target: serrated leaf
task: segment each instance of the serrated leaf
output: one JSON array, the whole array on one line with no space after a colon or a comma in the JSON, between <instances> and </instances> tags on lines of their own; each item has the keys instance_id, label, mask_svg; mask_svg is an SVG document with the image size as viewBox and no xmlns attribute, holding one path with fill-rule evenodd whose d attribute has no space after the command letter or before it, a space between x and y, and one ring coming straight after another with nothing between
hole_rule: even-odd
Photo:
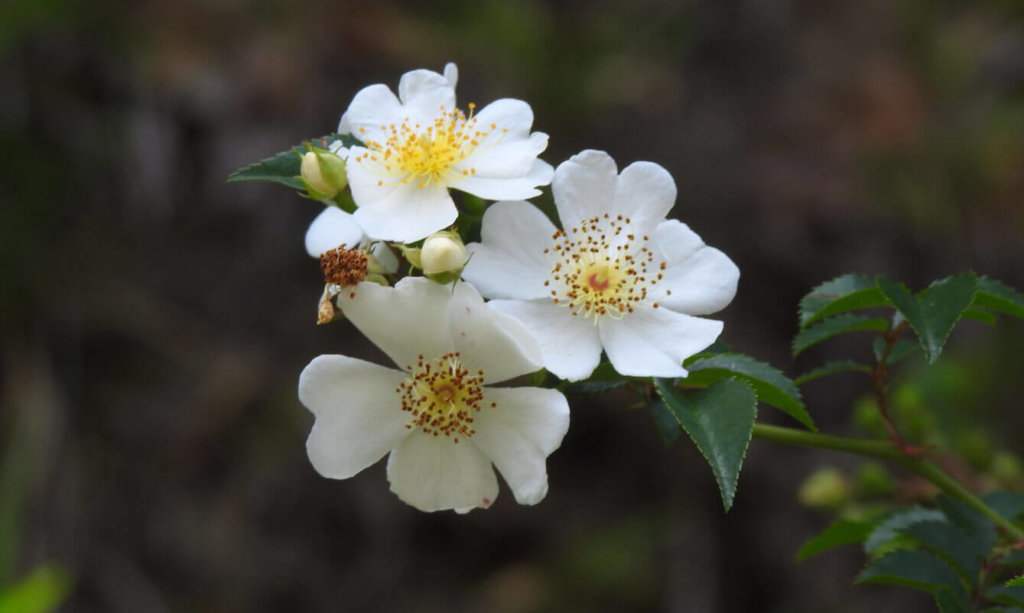
<instances>
[{"instance_id":1,"label":"serrated leaf","mask_svg":"<svg viewBox=\"0 0 1024 613\"><path fill-rule=\"evenodd\" d=\"M991 600L1000 604L1024 607L1024 587L1010 586L1005 587L996 587L990 590L986 593L986 597Z\"/></svg>"},{"instance_id":2,"label":"serrated leaf","mask_svg":"<svg viewBox=\"0 0 1024 613\"><path fill-rule=\"evenodd\" d=\"M975 297L974 305L990 309L1005 314L1024 319L1024 296L1013 288L997 280L982 276L978 278L978 291Z\"/></svg>"},{"instance_id":3,"label":"serrated leaf","mask_svg":"<svg viewBox=\"0 0 1024 613\"><path fill-rule=\"evenodd\" d=\"M941 493L936 499L936 504L944 515L948 518L949 522L963 532L975 548L975 553L983 557L987 556L995 544L997 536L995 527L992 521L979 514L965 504Z\"/></svg>"},{"instance_id":4,"label":"serrated leaf","mask_svg":"<svg viewBox=\"0 0 1024 613\"><path fill-rule=\"evenodd\" d=\"M305 186L299 179L302 155L309 150L305 145L300 145L240 169L229 175L226 182L263 181L281 184L300 191L305 190ZM339 139L346 148L363 144L359 140L350 135L341 135L334 133L315 140L325 145Z\"/></svg>"},{"instance_id":5,"label":"serrated leaf","mask_svg":"<svg viewBox=\"0 0 1024 613\"><path fill-rule=\"evenodd\" d=\"M864 552L870 553L898 537L901 531L916 523L927 521L942 521L946 518L940 511L913 506L892 513L879 522L864 543Z\"/></svg>"},{"instance_id":6,"label":"serrated leaf","mask_svg":"<svg viewBox=\"0 0 1024 613\"><path fill-rule=\"evenodd\" d=\"M927 521L916 523L903 529L904 533L912 537L927 548L947 561L972 585L977 581L983 556L977 553L974 543L961 531L952 525L944 521Z\"/></svg>"},{"instance_id":7,"label":"serrated leaf","mask_svg":"<svg viewBox=\"0 0 1024 613\"><path fill-rule=\"evenodd\" d=\"M813 345L838 335L856 331L876 331L883 332L888 329L888 323L886 319L880 318L873 318L852 314L843 314L823 320L811 326L803 328L794 338L792 344L792 350L794 357Z\"/></svg>"},{"instance_id":8,"label":"serrated leaf","mask_svg":"<svg viewBox=\"0 0 1024 613\"><path fill-rule=\"evenodd\" d=\"M678 438L681 432L681 428L679 423L673 414L660 399L648 404L647 408L656 427L659 432L666 447L671 446Z\"/></svg>"},{"instance_id":9,"label":"serrated leaf","mask_svg":"<svg viewBox=\"0 0 1024 613\"><path fill-rule=\"evenodd\" d=\"M845 519L839 519L830 525L815 537L805 543L796 554L797 560L802 562L808 558L818 554L841 546L860 542L866 539L873 529L873 524L868 521L857 521Z\"/></svg>"},{"instance_id":10,"label":"serrated leaf","mask_svg":"<svg viewBox=\"0 0 1024 613\"><path fill-rule=\"evenodd\" d=\"M967 594L956 572L946 563L932 554L917 550L895 550L871 562L856 578L855 583L886 583L921 590L934 595L945 591L965 604L967 611L970 605L966 603Z\"/></svg>"},{"instance_id":11,"label":"serrated leaf","mask_svg":"<svg viewBox=\"0 0 1024 613\"><path fill-rule=\"evenodd\" d=\"M842 372L853 371L871 373L871 368L863 364L852 361L837 361L828 363L804 374L793 381L797 386L801 386L810 381L823 377Z\"/></svg>"},{"instance_id":12,"label":"serrated leaf","mask_svg":"<svg viewBox=\"0 0 1024 613\"><path fill-rule=\"evenodd\" d=\"M720 490L725 510L729 510L733 504L740 470L751 438L756 415L757 396L746 382L736 379L718 381L706 389L687 395L680 393L674 386L672 380L656 378L654 382L659 396L709 463Z\"/></svg>"},{"instance_id":13,"label":"serrated leaf","mask_svg":"<svg viewBox=\"0 0 1024 613\"><path fill-rule=\"evenodd\" d=\"M848 274L826 282L816 287L801 300L799 308L800 328L805 327L812 322L829 316L856 309L888 305L888 301L877 288L873 279L864 275Z\"/></svg>"},{"instance_id":14,"label":"serrated leaf","mask_svg":"<svg viewBox=\"0 0 1024 613\"><path fill-rule=\"evenodd\" d=\"M759 400L780 409L812 431L817 430L813 420L804 407L799 389L782 372L768 364L740 354L720 354L699 359L685 367L691 372L685 380L687 384L708 385L720 380L735 377L745 380L752 386Z\"/></svg>"},{"instance_id":15,"label":"serrated leaf","mask_svg":"<svg viewBox=\"0 0 1024 613\"><path fill-rule=\"evenodd\" d=\"M1024 494L1006 491L994 491L983 495L982 498L985 503L1003 517L1011 521L1015 520L1024 513Z\"/></svg>"},{"instance_id":16,"label":"serrated leaf","mask_svg":"<svg viewBox=\"0 0 1024 613\"><path fill-rule=\"evenodd\" d=\"M966 597L956 595L952 592L948 590L942 590L933 594L939 613L973 613L970 607L970 603Z\"/></svg>"},{"instance_id":17,"label":"serrated leaf","mask_svg":"<svg viewBox=\"0 0 1024 613\"><path fill-rule=\"evenodd\" d=\"M885 277L879 277L877 281L878 287L905 318L916 333L929 362L933 363L940 355L947 338L965 310L971 305L974 300L977 287L977 280L973 273L966 273L935 282L916 296L912 296L903 286Z\"/></svg>"}]
</instances>

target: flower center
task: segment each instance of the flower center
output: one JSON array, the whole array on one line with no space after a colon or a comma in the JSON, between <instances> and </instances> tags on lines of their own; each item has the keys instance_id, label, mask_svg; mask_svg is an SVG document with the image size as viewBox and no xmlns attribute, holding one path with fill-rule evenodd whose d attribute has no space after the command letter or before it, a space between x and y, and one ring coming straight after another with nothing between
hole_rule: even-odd
<instances>
[{"instance_id":1,"label":"flower center","mask_svg":"<svg viewBox=\"0 0 1024 613\"><path fill-rule=\"evenodd\" d=\"M406 367L411 375L396 390L400 397L402 410L410 414L410 421L405 427L411 429L419 426L426 434L443 435L458 443L460 437L469 438L476 432L472 426L475 420L475 414L481 410L483 370L473 374L461 365L458 352L448 353L433 361L427 360L420 354L415 366Z\"/></svg>"},{"instance_id":2,"label":"flower center","mask_svg":"<svg viewBox=\"0 0 1024 613\"><path fill-rule=\"evenodd\" d=\"M440 115L428 125L412 124L408 117L400 123L381 126L380 140L369 138L365 127L359 130L368 150L367 154L356 156L356 161L389 179L396 179L401 184L415 182L420 189L435 183L444 184L461 176L475 175L475 168L454 169L455 165L471 156L489 134L498 128L494 123L486 129L478 129L477 120L473 115L475 104L470 103L468 117L459 109L448 111L440 106ZM385 178L378 180L378 185L385 185Z\"/></svg>"},{"instance_id":3,"label":"flower center","mask_svg":"<svg viewBox=\"0 0 1024 613\"><path fill-rule=\"evenodd\" d=\"M595 324L603 315L618 319L634 311L637 305L648 302L648 289L663 278L664 261L655 267L653 254L646 246L648 236L638 238L629 232L631 223L629 218L604 216L595 217L568 231L556 231L552 237L555 245L544 252L555 251L557 260L545 285L552 288L549 292L554 303L569 307L574 316L593 317ZM649 305L657 309L658 304L654 302Z\"/></svg>"}]
</instances>

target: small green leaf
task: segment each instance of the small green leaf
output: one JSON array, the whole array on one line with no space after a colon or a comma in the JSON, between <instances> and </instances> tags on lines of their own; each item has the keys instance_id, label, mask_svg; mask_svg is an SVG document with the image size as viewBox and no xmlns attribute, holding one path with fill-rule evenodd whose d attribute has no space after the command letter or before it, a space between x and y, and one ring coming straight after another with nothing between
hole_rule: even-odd
<instances>
[{"instance_id":1,"label":"small green leaf","mask_svg":"<svg viewBox=\"0 0 1024 613\"><path fill-rule=\"evenodd\" d=\"M884 295L878 290L873 279L863 275L847 274L817 286L801 300L799 308L800 327L802 328L819 319L855 309L890 305Z\"/></svg>"},{"instance_id":2,"label":"small green leaf","mask_svg":"<svg viewBox=\"0 0 1024 613\"><path fill-rule=\"evenodd\" d=\"M1006 583L1006 587L1024 587L1024 575L1023 575L1010 580Z\"/></svg>"},{"instance_id":3,"label":"small green leaf","mask_svg":"<svg viewBox=\"0 0 1024 613\"><path fill-rule=\"evenodd\" d=\"M978 279L978 291L973 305L990 309L1005 314L1024 319L1024 297L1015 289L996 280L983 276Z\"/></svg>"},{"instance_id":4,"label":"small green leaf","mask_svg":"<svg viewBox=\"0 0 1024 613\"><path fill-rule=\"evenodd\" d=\"M813 432L817 430L813 420L804 407L799 389L782 372L768 364L740 354L720 354L699 359L686 366L690 373L684 381L689 385L709 385L717 381L733 377L745 380L754 388L759 400L775 407L788 414Z\"/></svg>"},{"instance_id":5,"label":"small green leaf","mask_svg":"<svg viewBox=\"0 0 1024 613\"><path fill-rule=\"evenodd\" d=\"M673 414L660 399L648 404L647 408L655 425L659 432L666 447L670 447L678 438L681 432L680 424Z\"/></svg>"},{"instance_id":6,"label":"small green leaf","mask_svg":"<svg viewBox=\"0 0 1024 613\"><path fill-rule=\"evenodd\" d=\"M995 491L982 495L983 501L1000 515L1009 520L1014 521L1024 513L1024 494L1006 491Z\"/></svg>"},{"instance_id":7,"label":"small green leaf","mask_svg":"<svg viewBox=\"0 0 1024 613\"><path fill-rule=\"evenodd\" d=\"M865 541L864 546L864 552L870 553L898 537L901 531L916 523L927 521L942 521L946 518L940 511L913 506L895 512L884 518L874 529Z\"/></svg>"},{"instance_id":8,"label":"small green leaf","mask_svg":"<svg viewBox=\"0 0 1024 613\"><path fill-rule=\"evenodd\" d=\"M309 150L306 146L300 145L240 169L229 175L227 182L264 181L282 184L299 191L305 191L305 186L299 178L301 166L302 155ZM331 134L315 140L325 145L339 139L344 147L361 146L361 142L350 135Z\"/></svg>"},{"instance_id":9,"label":"small green leaf","mask_svg":"<svg viewBox=\"0 0 1024 613\"><path fill-rule=\"evenodd\" d=\"M731 507L735 496L739 474L751 437L756 415L757 397L749 385L743 381L735 379L723 380L688 396L681 393L674 387L672 379L654 379L657 391L666 406L673 414L707 460L720 489L724 506L727 512Z\"/></svg>"},{"instance_id":10,"label":"small green leaf","mask_svg":"<svg viewBox=\"0 0 1024 613\"><path fill-rule=\"evenodd\" d=\"M967 594L956 572L942 560L929 553L917 550L895 550L871 562L856 578L855 583L887 583L924 591L934 595L945 591L965 604L964 610L970 610L966 604Z\"/></svg>"},{"instance_id":11,"label":"small green leaf","mask_svg":"<svg viewBox=\"0 0 1024 613\"><path fill-rule=\"evenodd\" d=\"M926 521L916 523L904 529L904 533L912 537L934 553L943 558L959 571L965 580L972 584L977 581L983 556L978 554L974 545L964 533L952 525L944 521Z\"/></svg>"},{"instance_id":12,"label":"small green leaf","mask_svg":"<svg viewBox=\"0 0 1024 613\"><path fill-rule=\"evenodd\" d=\"M54 564L45 564L39 567L26 577L0 593L0 612L7 613L48 613L55 610L67 597L71 586L71 581L66 571Z\"/></svg>"},{"instance_id":13,"label":"small green leaf","mask_svg":"<svg viewBox=\"0 0 1024 613\"><path fill-rule=\"evenodd\" d=\"M962 319L968 319L978 321L990 325L996 325L997 321L996 317L990 312L977 308L972 307L965 310L962 315Z\"/></svg>"},{"instance_id":14,"label":"small green leaf","mask_svg":"<svg viewBox=\"0 0 1024 613\"><path fill-rule=\"evenodd\" d=\"M996 587L990 590L986 593L986 597L991 600L1000 604L1007 605L1024 607L1024 587L1007 586L1008 587Z\"/></svg>"},{"instance_id":15,"label":"small green leaf","mask_svg":"<svg viewBox=\"0 0 1024 613\"><path fill-rule=\"evenodd\" d=\"M956 323L974 300L977 287L977 280L973 273L966 273L935 282L916 297L912 296L903 286L885 277L879 277L877 281L878 287L905 318L916 333L930 363L934 362L939 356L948 337Z\"/></svg>"},{"instance_id":16,"label":"small green leaf","mask_svg":"<svg viewBox=\"0 0 1024 613\"><path fill-rule=\"evenodd\" d=\"M857 521L845 519L838 519L815 537L805 543L797 553L797 560L802 562L808 558L818 554L841 546L864 541L873 529L873 524L868 521Z\"/></svg>"},{"instance_id":17,"label":"small green leaf","mask_svg":"<svg viewBox=\"0 0 1024 613\"><path fill-rule=\"evenodd\" d=\"M941 493L936 499L936 504L950 522L964 533L975 548L975 553L980 556L986 557L996 543L997 536L995 527L992 521L979 514L965 504Z\"/></svg>"},{"instance_id":18,"label":"small green leaf","mask_svg":"<svg viewBox=\"0 0 1024 613\"><path fill-rule=\"evenodd\" d=\"M855 331L876 331L883 332L888 329L888 323L886 319L880 318L870 318L853 314L843 314L819 322L812 326L803 328L794 338L792 345L793 356L816 344L837 335Z\"/></svg>"},{"instance_id":19,"label":"small green leaf","mask_svg":"<svg viewBox=\"0 0 1024 613\"><path fill-rule=\"evenodd\" d=\"M810 381L826 376L842 372L853 371L867 373L871 373L871 368L865 365L852 361L838 361L828 363L804 374L793 381L796 385L801 386Z\"/></svg>"}]
</instances>

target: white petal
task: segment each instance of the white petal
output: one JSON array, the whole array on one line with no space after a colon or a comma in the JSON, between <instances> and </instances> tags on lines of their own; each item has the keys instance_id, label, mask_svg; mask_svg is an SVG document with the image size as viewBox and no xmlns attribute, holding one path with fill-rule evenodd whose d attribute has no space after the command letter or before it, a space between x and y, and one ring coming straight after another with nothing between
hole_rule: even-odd
<instances>
[{"instance_id":1,"label":"white petal","mask_svg":"<svg viewBox=\"0 0 1024 613\"><path fill-rule=\"evenodd\" d=\"M531 198L540 195L541 191L535 187L550 184L553 173L551 166L540 159L533 161L529 171L525 176L508 178L495 178L480 176L464 176L453 180L448 184L454 188L489 200L515 200Z\"/></svg>"},{"instance_id":2,"label":"white petal","mask_svg":"<svg viewBox=\"0 0 1024 613\"><path fill-rule=\"evenodd\" d=\"M546 149L548 142L548 135L540 132L535 132L527 136L505 138L489 147L483 146L468 157L452 166L452 170L461 174L464 170L472 177L497 178L509 178L522 177L533 170L537 156ZM553 170L547 176L544 185L550 182Z\"/></svg>"},{"instance_id":3,"label":"white petal","mask_svg":"<svg viewBox=\"0 0 1024 613\"><path fill-rule=\"evenodd\" d=\"M483 409L478 415L473 440L484 454L490 457L512 490L519 504L537 504L545 495L548 488L545 460L559 446L569 427L569 408L565 397L557 391L537 388L489 388L484 390Z\"/></svg>"},{"instance_id":4,"label":"white petal","mask_svg":"<svg viewBox=\"0 0 1024 613\"><path fill-rule=\"evenodd\" d=\"M373 84L359 91L353 99L339 124L339 134L351 133L362 140L366 137L360 132L360 128L377 133L382 125L401 120L403 116L403 107L395 95L385 84Z\"/></svg>"},{"instance_id":5,"label":"white petal","mask_svg":"<svg viewBox=\"0 0 1024 613\"><path fill-rule=\"evenodd\" d=\"M315 469L325 477L343 479L350 477L376 462L408 435L408 416L402 412L395 388L405 377L403 373L360 360L339 355L323 355L316 358L303 370L299 380L299 399L317 417L307 442L308 456Z\"/></svg>"},{"instance_id":6,"label":"white petal","mask_svg":"<svg viewBox=\"0 0 1024 613\"><path fill-rule=\"evenodd\" d=\"M629 376L685 377L687 372L680 364L687 358L712 344L724 328L722 322L698 318L661 308L639 308L620 320L603 317L599 324L601 341L611 363L619 373Z\"/></svg>"},{"instance_id":7,"label":"white petal","mask_svg":"<svg viewBox=\"0 0 1024 613\"><path fill-rule=\"evenodd\" d=\"M612 210L617 178L617 169L614 161L607 153L593 150L585 150L559 165L555 172L552 184L552 189L556 206L563 229L570 230L581 225L582 221L598 217Z\"/></svg>"},{"instance_id":8,"label":"white petal","mask_svg":"<svg viewBox=\"0 0 1024 613\"><path fill-rule=\"evenodd\" d=\"M428 512L451 509L462 509L491 506L498 493L498 483L490 462L469 439L463 439L457 444L447 437L424 434L420 429L406 437L390 455L387 466L387 472L392 491L403 501L420 510Z\"/></svg>"},{"instance_id":9,"label":"white petal","mask_svg":"<svg viewBox=\"0 0 1024 613\"><path fill-rule=\"evenodd\" d=\"M664 277L658 284L657 291L671 290L669 295L659 294L659 304L670 309L694 315L710 314L720 310L729 304L735 296L740 272L737 266L723 253L717 249L706 246L697 235L684 224L676 220L668 220L659 225L652 236L648 247L667 262Z\"/></svg>"},{"instance_id":10,"label":"white petal","mask_svg":"<svg viewBox=\"0 0 1024 613\"><path fill-rule=\"evenodd\" d=\"M450 289L421 277L406 277L397 283L395 287L384 287L372 282L363 282L340 293L337 300L338 305L351 322L371 341L387 354L401 369L416 364L418 355L435 358L454 350L454 344L451 335L449 305L451 297Z\"/></svg>"},{"instance_id":11,"label":"white petal","mask_svg":"<svg viewBox=\"0 0 1024 613\"><path fill-rule=\"evenodd\" d=\"M463 277L474 285L487 298L505 298L528 299L546 297L550 292L543 284L549 277L555 262L554 252L543 253L553 245L552 237L556 229L549 219L535 206L523 201L505 201L493 204L485 212L482 220L481 243L472 243L466 247L471 256L463 272Z\"/></svg>"},{"instance_id":12,"label":"white petal","mask_svg":"<svg viewBox=\"0 0 1024 613\"><path fill-rule=\"evenodd\" d=\"M637 234L649 235L666 216L674 204L676 197L676 186L669 172L659 165L651 162L635 162L624 169L618 178L614 198L614 209L608 213L620 214L629 219Z\"/></svg>"},{"instance_id":13,"label":"white petal","mask_svg":"<svg viewBox=\"0 0 1024 613\"><path fill-rule=\"evenodd\" d=\"M334 206L327 206L312 222L305 236L305 247L310 256L317 257L329 250L337 248L343 245L350 249L355 248L363 238L363 232L351 215Z\"/></svg>"},{"instance_id":14,"label":"white petal","mask_svg":"<svg viewBox=\"0 0 1024 613\"><path fill-rule=\"evenodd\" d=\"M403 104L403 120L408 117L410 126L417 124L429 124L443 113L451 113L455 108L455 94L454 87L445 76L429 70L420 69L405 73L401 78L398 90L399 98Z\"/></svg>"},{"instance_id":15,"label":"white petal","mask_svg":"<svg viewBox=\"0 0 1024 613\"><path fill-rule=\"evenodd\" d=\"M471 371L483 370L485 384L500 382L541 369L541 352L539 346L526 329L515 320L489 308L475 288L467 283L457 283L454 290L450 290L451 299L447 307L450 314L451 335L464 366Z\"/></svg>"},{"instance_id":16,"label":"white petal","mask_svg":"<svg viewBox=\"0 0 1024 613\"><path fill-rule=\"evenodd\" d=\"M458 71L457 67L455 63L450 62L445 65L443 75L446 80L452 88L456 87L458 79Z\"/></svg>"},{"instance_id":17,"label":"white petal","mask_svg":"<svg viewBox=\"0 0 1024 613\"><path fill-rule=\"evenodd\" d=\"M548 299L526 301L510 300L492 300L487 304L496 310L513 317L527 328L540 345L544 367L562 379L573 381L583 379L590 375L600 361L601 345L597 327L589 320L572 315L568 308L554 304Z\"/></svg>"},{"instance_id":18,"label":"white petal","mask_svg":"<svg viewBox=\"0 0 1024 613\"><path fill-rule=\"evenodd\" d=\"M492 102L480 110L475 116L477 120L477 129L481 131L489 131L488 138L482 142L486 143L491 139L497 139L504 135L508 137L527 136L533 124L534 117L530 105L524 101L516 99L504 98ZM495 127L491 128L492 123Z\"/></svg>"},{"instance_id":19,"label":"white petal","mask_svg":"<svg viewBox=\"0 0 1024 613\"><path fill-rule=\"evenodd\" d=\"M361 148L353 148L353 154L348 159L346 167L353 197L358 207L354 215L356 221L367 235L374 239L413 242L452 224L457 217L457 210L446 189L436 184L427 185L421 188L414 182L403 184L393 178L383 177L367 166L375 163L367 160L357 161L356 157L366 151Z\"/></svg>"}]
</instances>

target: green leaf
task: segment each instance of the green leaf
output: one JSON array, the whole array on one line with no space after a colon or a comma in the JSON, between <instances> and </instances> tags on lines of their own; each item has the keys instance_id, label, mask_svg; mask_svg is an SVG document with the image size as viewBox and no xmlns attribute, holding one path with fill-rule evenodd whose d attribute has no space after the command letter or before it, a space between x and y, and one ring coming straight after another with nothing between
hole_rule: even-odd
<instances>
[{"instance_id":1,"label":"green leaf","mask_svg":"<svg viewBox=\"0 0 1024 613\"><path fill-rule=\"evenodd\" d=\"M801 386L810 381L826 376L848 371L854 371L867 373L871 373L871 368L865 365L852 361L838 361L828 363L804 374L793 381L796 385Z\"/></svg>"},{"instance_id":2,"label":"green leaf","mask_svg":"<svg viewBox=\"0 0 1024 613\"><path fill-rule=\"evenodd\" d=\"M918 342L906 340L900 340L893 344L886 364L891 365L896 363L920 348L920 344ZM873 350L876 362L881 360L882 354L886 346L886 342L884 338L876 337L873 343Z\"/></svg>"},{"instance_id":3,"label":"green leaf","mask_svg":"<svg viewBox=\"0 0 1024 613\"><path fill-rule=\"evenodd\" d=\"M591 395L604 393L627 385L628 381L623 379L616 381L583 381L571 383L564 387L564 392L567 395Z\"/></svg>"},{"instance_id":4,"label":"green leaf","mask_svg":"<svg viewBox=\"0 0 1024 613\"><path fill-rule=\"evenodd\" d=\"M938 554L960 572L966 581L973 585L978 579L982 558L977 552L974 543L961 531L952 525L944 521L927 521L916 523L904 529L904 533L912 537L934 553Z\"/></svg>"},{"instance_id":5,"label":"green leaf","mask_svg":"<svg viewBox=\"0 0 1024 613\"><path fill-rule=\"evenodd\" d=\"M227 182L264 181L278 183L300 191L306 190L304 184L299 179L302 155L309 150L305 145L300 145L240 169L229 175ZM316 139L325 145L336 140L341 140L344 147L361 146L361 142L350 135L340 135L335 133Z\"/></svg>"},{"instance_id":6,"label":"green leaf","mask_svg":"<svg viewBox=\"0 0 1024 613\"><path fill-rule=\"evenodd\" d=\"M803 561L817 554L845 545L860 542L866 539L873 529L873 523L866 521L857 521L845 519L838 519L819 534L804 544L797 553L797 561Z\"/></svg>"},{"instance_id":7,"label":"green leaf","mask_svg":"<svg viewBox=\"0 0 1024 613\"><path fill-rule=\"evenodd\" d=\"M934 594L935 601L940 613L973 613L968 598L956 595L953 591L943 590Z\"/></svg>"},{"instance_id":8,"label":"green leaf","mask_svg":"<svg viewBox=\"0 0 1024 613\"><path fill-rule=\"evenodd\" d=\"M56 609L66 598L70 590L71 582L67 572L53 564L44 564L23 579L6 590L0 593L0 612L7 613L47 613Z\"/></svg>"},{"instance_id":9,"label":"green leaf","mask_svg":"<svg viewBox=\"0 0 1024 613\"><path fill-rule=\"evenodd\" d=\"M886 319L880 318L873 318L852 314L843 314L819 322L812 326L804 328L793 338L792 351L794 356L814 345L825 340L841 334L862 330L885 332L888 328L888 323Z\"/></svg>"},{"instance_id":10,"label":"green leaf","mask_svg":"<svg viewBox=\"0 0 1024 613\"><path fill-rule=\"evenodd\" d=\"M990 590L986 593L986 597L991 600L1000 604L1007 605L1024 607L1024 587L1019 587L1009 586L1007 587L996 587Z\"/></svg>"},{"instance_id":11,"label":"green leaf","mask_svg":"<svg viewBox=\"0 0 1024 613\"><path fill-rule=\"evenodd\" d=\"M964 604L964 610L970 611L967 601L967 594L956 572L942 560L929 553L917 550L895 550L871 562L856 578L855 583L886 583L921 590L934 595L945 592L956 598L957 604Z\"/></svg>"},{"instance_id":12,"label":"green leaf","mask_svg":"<svg viewBox=\"0 0 1024 613\"><path fill-rule=\"evenodd\" d=\"M1006 583L1006 587L1024 587L1024 575L1023 575L1010 580Z\"/></svg>"},{"instance_id":13,"label":"green leaf","mask_svg":"<svg viewBox=\"0 0 1024 613\"><path fill-rule=\"evenodd\" d=\"M768 364L740 354L721 354L698 359L685 367L691 372L685 380L688 385L709 385L720 380L735 377L745 380L754 388L759 400L780 409L812 431L817 430L813 420L804 407L799 389L782 372Z\"/></svg>"},{"instance_id":14,"label":"green leaf","mask_svg":"<svg viewBox=\"0 0 1024 613\"><path fill-rule=\"evenodd\" d=\"M917 335L928 360L931 364L938 358L947 339L956 323L974 300L977 287L977 280L973 273L965 273L960 275L937 281L914 297L901 285L885 277L878 277L877 282L879 288L909 323Z\"/></svg>"},{"instance_id":15,"label":"green leaf","mask_svg":"<svg viewBox=\"0 0 1024 613\"><path fill-rule=\"evenodd\" d=\"M975 553L980 556L986 557L995 545L997 536L995 527L992 521L979 514L965 504L941 493L936 499L936 504L949 521L966 535L975 548Z\"/></svg>"},{"instance_id":16,"label":"green leaf","mask_svg":"<svg viewBox=\"0 0 1024 613\"><path fill-rule=\"evenodd\" d=\"M1006 491L994 491L983 495L982 498L985 503L1003 517L1011 521L1015 520L1024 513L1024 494Z\"/></svg>"},{"instance_id":17,"label":"green leaf","mask_svg":"<svg viewBox=\"0 0 1024 613\"><path fill-rule=\"evenodd\" d=\"M983 276L978 279L978 291L973 305L990 309L1005 314L1024 319L1024 297L1017 291L999 281Z\"/></svg>"},{"instance_id":18,"label":"green leaf","mask_svg":"<svg viewBox=\"0 0 1024 613\"><path fill-rule=\"evenodd\" d=\"M654 380L658 394L709 463L720 489L724 506L727 512L731 508L735 495L739 474L751 437L756 415L757 397L749 385L742 380L730 379L719 381L707 388L687 396L679 392L674 386L672 380L659 378Z\"/></svg>"},{"instance_id":19,"label":"green leaf","mask_svg":"<svg viewBox=\"0 0 1024 613\"><path fill-rule=\"evenodd\" d=\"M799 307L800 328L805 327L814 321L833 315L855 309L889 305L883 294L878 290L873 279L863 275L847 274L817 286L801 300Z\"/></svg>"},{"instance_id":20,"label":"green leaf","mask_svg":"<svg viewBox=\"0 0 1024 613\"><path fill-rule=\"evenodd\" d=\"M965 310L962 315L962 319L968 319L978 321L990 325L996 325L997 321L996 317L989 312L981 309L972 307Z\"/></svg>"},{"instance_id":21,"label":"green leaf","mask_svg":"<svg viewBox=\"0 0 1024 613\"><path fill-rule=\"evenodd\" d=\"M674 415L661 400L657 400L648 404L647 407L653 421L661 436L666 447L670 447L678 438L681 432L680 424Z\"/></svg>"},{"instance_id":22,"label":"green leaf","mask_svg":"<svg viewBox=\"0 0 1024 613\"><path fill-rule=\"evenodd\" d=\"M865 553L870 553L897 538L901 531L916 523L927 521L942 521L946 518L940 511L913 506L895 512L889 515L877 525L865 541L864 546Z\"/></svg>"}]
</instances>

